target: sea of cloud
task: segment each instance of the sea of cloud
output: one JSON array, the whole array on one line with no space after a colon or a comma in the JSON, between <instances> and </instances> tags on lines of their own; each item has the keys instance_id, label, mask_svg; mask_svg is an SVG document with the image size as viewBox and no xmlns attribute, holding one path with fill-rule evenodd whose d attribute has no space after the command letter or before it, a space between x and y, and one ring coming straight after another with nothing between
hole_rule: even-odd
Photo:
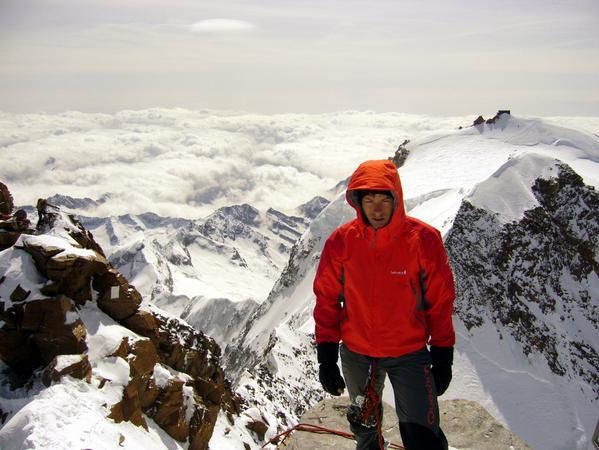
<instances>
[{"instance_id":1,"label":"sea of cloud","mask_svg":"<svg viewBox=\"0 0 599 450\"><path fill-rule=\"evenodd\" d=\"M246 202L263 210L271 207L288 213L317 195L333 195L332 188L348 176L362 160L388 158L405 139L414 139L440 131L469 125L475 117L437 117L405 114L349 111L325 114L291 114L261 115L242 112L174 109L148 109L105 114L70 112L59 114L26 114L0 113L0 180L9 186L18 205L33 205L39 199L59 194L99 201L84 213L102 216L151 211L161 215L194 218L206 216L219 207ZM552 118L555 122L599 133L599 118Z\"/></svg>"}]
</instances>

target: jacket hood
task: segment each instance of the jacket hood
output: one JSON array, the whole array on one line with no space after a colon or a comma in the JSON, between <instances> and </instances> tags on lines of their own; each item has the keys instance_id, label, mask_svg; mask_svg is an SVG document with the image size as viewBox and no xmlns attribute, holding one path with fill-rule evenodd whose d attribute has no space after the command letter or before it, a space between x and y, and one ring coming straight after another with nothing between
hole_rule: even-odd
<instances>
[{"instance_id":1,"label":"jacket hood","mask_svg":"<svg viewBox=\"0 0 599 450\"><path fill-rule=\"evenodd\" d=\"M403 201L403 193L399 175L396 167L390 160L370 160L359 165L352 175L346 193L346 198L348 202L356 211L362 223L366 223L361 208L356 191L363 190L371 190L390 191L394 198L394 211L391 219L390 224L396 225L402 223L406 216Z\"/></svg>"}]
</instances>

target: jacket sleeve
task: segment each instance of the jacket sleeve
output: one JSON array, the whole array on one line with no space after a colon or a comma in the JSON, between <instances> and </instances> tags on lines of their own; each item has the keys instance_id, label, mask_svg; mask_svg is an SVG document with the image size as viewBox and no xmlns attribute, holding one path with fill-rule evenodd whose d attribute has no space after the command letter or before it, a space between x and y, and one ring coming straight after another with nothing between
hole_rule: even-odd
<instances>
[{"instance_id":1,"label":"jacket sleeve","mask_svg":"<svg viewBox=\"0 0 599 450\"><path fill-rule=\"evenodd\" d=\"M428 229L421 237L421 249L423 272L421 276L421 286L423 297L428 305L425 314L430 337L430 346L451 347L455 345L455 335L452 318L455 295L454 279L440 233L435 229Z\"/></svg>"},{"instance_id":2,"label":"jacket sleeve","mask_svg":"<svg viewBox=\"0 0 599 450\"><path fill-rule=\"evenodd\" d=\"M315 324L315 335L316 343L331 342L338 343L341 339L340 322L342 309L340 301L343 292L342 277L343 270L339 255L341 254L342 244L342 238L341 233L335 231L327 240L323 249L313 285L313 289L316 297L316 304L313 313Z\"/></svg>"}]
</instances>

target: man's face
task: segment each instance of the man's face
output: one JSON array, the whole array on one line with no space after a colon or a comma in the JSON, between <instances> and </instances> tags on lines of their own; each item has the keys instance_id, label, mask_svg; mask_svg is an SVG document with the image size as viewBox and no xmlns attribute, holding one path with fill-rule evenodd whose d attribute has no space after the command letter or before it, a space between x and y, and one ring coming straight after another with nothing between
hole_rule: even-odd
<instances>
[{"instance_id":1,"label":"man's face","mask_svg":"<svg viewBox=\"0 0 599 450\"><path fill-rule=\"evenodd\" d=\"M362 209L366 217L375 230L387 225L391 219L393 212L393 198L392 198L385 194L377 193L368 193L363 198L361 203Z\"/></svg>"}]
</instances>

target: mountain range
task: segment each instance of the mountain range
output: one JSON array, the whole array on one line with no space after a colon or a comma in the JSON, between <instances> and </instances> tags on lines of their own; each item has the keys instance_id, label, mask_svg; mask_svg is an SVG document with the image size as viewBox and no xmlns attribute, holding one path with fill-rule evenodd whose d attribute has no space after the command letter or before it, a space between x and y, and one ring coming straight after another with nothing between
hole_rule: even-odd
<instances>
[{"instance_id":1,"label":"mountain range","mask_svg":"<svg viewBox=\"0 0 599 450\"><path fill-rule=\"evenodd\" d=\"M399 170L404 187L407 212L441 229L455 277L458 294L454 319L458 336L453 382L444 398L475 400L533 448L586 449L598 418L599 349L599 253L598 249L599 197L595 189L599 180L599 139L596 134L540 119L518 118L505 113L490 121L420 134L401 144L408 154ZM143 304L211 336L222 349L221 365L242 405L237 419L227 421L225 412L215 421L210 449L258 448L267 439L290 425L324 397L317 380L311 314L314 303L311 284L324 242L332 230L356 214L344 201L343 178L306 203L282 212L272 208L260 209L248 203L224 205L203 218L169 217L152 212L109 216L93 216L88 213L110 205L110 194L87 198L59 194L48 197L48 203L75 215L103 250L107 260L139 293ZM48 392L44 388L10 390L6 380L0 398L3 415L0 442L13 444L20 439L32 448L44 448L39 435L56 433L55 424L73 419L55 412L33 413ZM185 448L166 438L149 440L120 431L126 447L139 438L146 448ZM55 396L59 404L82 387L60 380L65 395ZM14 259L5 250L2 254L5 272ZM99 376L101 364L92 367L92 376ZM30 273L13 271L9 275L18 278ZM11 294L0 290L2 302ZM94 434L93 427L85 426L87 435ZM256 423L264 427L256 433ZM24 208L32 215L34 207ZM388 386L385 399L390 402Z\"/></svg>"}]
</instances>

